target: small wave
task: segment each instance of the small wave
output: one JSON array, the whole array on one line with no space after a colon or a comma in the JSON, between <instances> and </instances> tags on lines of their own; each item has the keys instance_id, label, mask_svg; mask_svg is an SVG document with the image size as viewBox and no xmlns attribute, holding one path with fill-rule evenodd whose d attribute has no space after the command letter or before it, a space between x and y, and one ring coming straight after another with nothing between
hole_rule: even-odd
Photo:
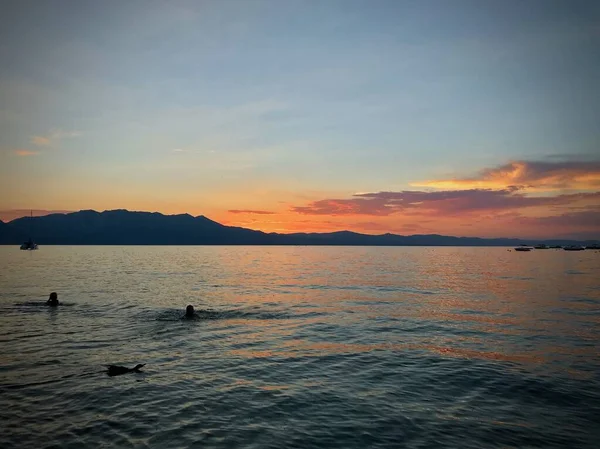
<instances>
[{"instance_id":1,"label":"small wave","mask_svg":"<svg viewBox=\"0 0 600 449\"><path fill-rule=\"evenodd\" d=\"M52 384L60 381L62 379L53 379L44 381L36 382L32 382L20 384L12 384L0 385L0 391L7 390L5 391L12 390L16 390L43 385Z\"/></svg>"},{"instance_id":2,"label":"small wave","mask_svg":"<svg viewBox=\"0 0 600 449\"><path fill-rule=\"evenodd\" d=\"M48 305L46 301L25 301L27 302L15 303L14 302L14 306L35 307L47 307ZM59 305L61 306L65 306L69 307L74 305L76 304L72 303L60 302Z\"/></svg>"},{"instance_id":3,"label":"small wave","mask_svg":"<svg viewBox=\"0 0 600 449\"><path fill-rule=\"evenodd\" d=\"M41 386L53 384L58 383L65 380L73 378L79 378L86 377L99 374L106 371L100 371L96 370L80 373L76 373L68 374L54 378L49 379L40 381L27 382L21 383L4 384L0 384L0 391L18 390Z\"/></svg>"},{"instance_id":4,"label":"small wave","mask_svg":"<svg viewBox=\"0 0 600 449\"><path fill-rule=\"evenodd\" d=\"M433 291L407 287L403 286L388 286L366 285L324 285L318 284L296 285L290 285L284 284L280 287L286 287L301 288L311 290L332 290L355 291L361 291L370 292L372 291L386 293L396 292L427 295L434 295L438 292Z\"/></svg>"},{"instance_id":5,"label":"small wave","mask_svg":"<svg viewBox=\"0 0 600 449\"><path fill-rule=\"evenodd\" d=\"M59 306L50 306L44 301L25 301L27 302L14 303L12 307L9 306L4 308L10 311L16 312L29 313L37 311L47 310L51 311L55 311L62 308L71 307L77 305L73 303L66 303L60 302Z\"/></svg>"},{"instance_id":6,"label":"small wave","mask_svg":"<svg viewBox=\"0 0 600 449\"><path fill-rule=\"evenodd\" d=\"M536 279L532 277L522 276L498 276L498 279L509 280L514 280L531 281Z\"/></svg>"},{"instance_id":7,"label":"small wave","mask_svg":"<svg viewBox=\"0 0 600 449\"><path fill-rule=\"evenodd\" d=\"M194 316L191 318L185 317L185 311L179 310L168 310L160 312L159 315L154 318L155 321L170 321L175 322L183 320L191 320L189 321L208 319L216 319L220 316L220 312L208 309L206 310L202 309L196 310Z\"/></svg>"},{"instance_id":8,"label":"small wave","mask_svg":"<svg viewBox=\"0 0 600 449\"><path fill-rule=\"evenodd\" d=\"M231 319L254 320L274 320L297 319L311 318L330 314L323 312L312 312L299 313L287 310L259 310L237 309L220 310L210 309L196 309L193 319L186 319L191 321L212 320L226 320ZM157 317L155 314L151 319L158 321L169 321L178 322L176 321L186 320L185 311L178 309L171 309L159 312ZM147 311L142 314L143 319L150 318Z\"/></svg>"},{"instance_id":9,"label":"small wave","mask_svg":"<svg viewBox=\"0 0 600 449\"><path fill-rule=\"evenodd\" d=\"M572 297L570 298L561 298L560 300L563 302L567 302L567 303L571 302L576 303L582 303L587 304L596 305L600 303L600 299L589 298L581 297Z\"/></svg>"}]
</instances>

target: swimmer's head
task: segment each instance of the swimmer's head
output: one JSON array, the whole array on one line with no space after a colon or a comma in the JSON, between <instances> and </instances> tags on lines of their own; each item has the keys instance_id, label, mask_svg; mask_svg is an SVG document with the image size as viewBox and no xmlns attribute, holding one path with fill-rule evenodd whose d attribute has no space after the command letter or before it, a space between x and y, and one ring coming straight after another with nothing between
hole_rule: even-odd
<instances>
[{"instance_id":1,"label":"swimmer's head","mask_svg":"<svg viewBox=\"0 0 600 449\"><path fill-rule=\"evenodd\" d=\"M49 297L47 304L52 306L56 306L59 304L58 297L56 292L52 292Z\"/></svg>"},{"instance_id":2,"label":"swimmer's head","mask_svg":"<svg viewBox=\"0 0 600 449\"><path fill-rule=\"evenodd\" d=\"M194 316L194 307L192 305L188 305L186 308L186 315L187 317L191 317Z\"/></svg>"}]
</instances>

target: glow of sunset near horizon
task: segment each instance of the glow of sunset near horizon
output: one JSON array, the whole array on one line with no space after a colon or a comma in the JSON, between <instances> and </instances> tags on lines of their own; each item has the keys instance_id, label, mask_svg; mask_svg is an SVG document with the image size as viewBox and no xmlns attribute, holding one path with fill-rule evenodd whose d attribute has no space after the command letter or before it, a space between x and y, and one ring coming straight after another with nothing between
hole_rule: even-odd
<instances>
[{"instance_id":1,"label":"glow of sunset near horizon","mask_svg":"<svg viewBox=\"0 0 600 449\"><path fill-rule=\"evenodd\" d=\"M599 33L600 3L591 1L558 2L388 1L199 1L25 1L7 3L0 18L0 220L49 211L126 209L204 215L224 224L278 232L350 230L363 233L436 234L489 237L600 238L600 89Z\"/></svg>"}]
</instances>

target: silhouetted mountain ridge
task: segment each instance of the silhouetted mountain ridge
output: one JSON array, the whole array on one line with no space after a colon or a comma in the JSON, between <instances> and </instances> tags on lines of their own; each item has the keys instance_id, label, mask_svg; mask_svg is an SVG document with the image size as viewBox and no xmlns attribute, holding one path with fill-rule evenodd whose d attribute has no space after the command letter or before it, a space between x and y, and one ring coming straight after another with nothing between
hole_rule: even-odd
<instances>
[{"instance_id":1,"label":"silhouetted mountain ridge","mask_svg":"<svg viewBox=\"0 0 600 449\"><path fill-rule=\"evenodd\" d=\"M339 231L327 233L296 233L288 234L268 233L239 227L225 226L202 215L195 217L188 214L166 215L155 212L136 212L124 210L114 210L99 212L92 210L83 210L78 212L63 214L58 213L39 217L22 217L3 224L0 220L0 244L21 244L30 234L38 245L56 244L67 245L328 245L413 246L508 246L522 244L534 244L542 241L499 238L495 239L444 236L436 234L403 236L389 233L378 235L362 234L350 231ZM592 241L578 242L571 240L544 240L548 244L588 244Z\"/></svg>"}]
</instances>

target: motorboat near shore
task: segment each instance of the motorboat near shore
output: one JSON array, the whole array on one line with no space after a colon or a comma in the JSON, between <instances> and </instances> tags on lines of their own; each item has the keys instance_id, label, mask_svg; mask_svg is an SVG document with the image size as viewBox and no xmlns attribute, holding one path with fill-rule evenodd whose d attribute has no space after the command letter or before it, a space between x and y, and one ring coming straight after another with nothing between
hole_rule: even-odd
<instances>
[{"instance_id":1,"label":"motorboat near shore","mask_svg":"<svg viewBox=\"0 0 600 449\"><path fill-rule=\"evenodd\" d=\"M586 249L585 247L578 245L568 245L570 246L565 246L563 249L566 251L582 251Z\"/></svg>"},{"instance_id":2,"label":"motorboat near shore","mask_svg":"<svg viewBox=\"0 0 600 449\"><path fill-rule=\"evenodd\" d=\"M595 250L600 250L600 244L592 244L587 246L577 245L569 245L565 246L555 245L538 244L531 246L524 244L514 248L514 251L523 252L528 252L534 249L562 249L566 251L572 251Z\"/></svg>"},{"instance_id":3,"label":"motorboat near shore","mask_svg":"<svg viewBox=\"0 0 600 449\"><path fill-rule=\"evenodd\" d=\"M527 246L523 245L514 248L515 251L524 252L528 252L532 250L534 248Z\"/></svg>"}]
</instances>

